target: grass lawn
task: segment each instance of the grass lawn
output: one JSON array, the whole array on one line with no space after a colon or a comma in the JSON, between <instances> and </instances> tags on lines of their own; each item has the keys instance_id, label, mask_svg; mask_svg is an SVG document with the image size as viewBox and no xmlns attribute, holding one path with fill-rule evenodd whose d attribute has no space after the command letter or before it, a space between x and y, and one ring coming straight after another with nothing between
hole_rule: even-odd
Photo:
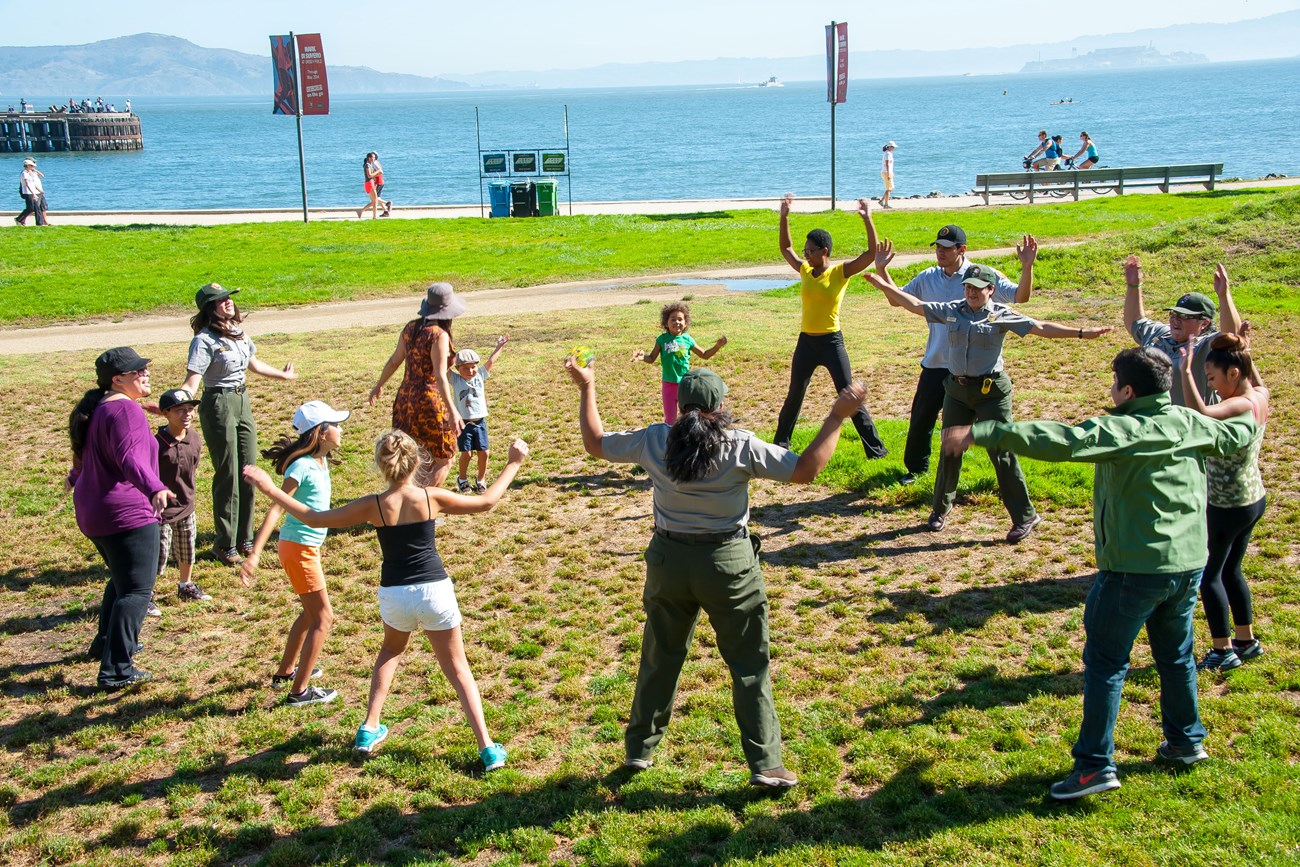
<instances>
[{"instance_id":1,"label":"grass lawn","mask_svg":"<svg viewBox=\"0 0 1300 867\"><path fill-rule=\"evenodd\" d=\"M46 232L6 230L0 252L0 326L154 312L190 312L196 288L211 281L249 290L240 296L241 307L252 309L323 301L417 294L433 279L448 280L461 290L669 272L714 267L781 263L776 246L776 218L772 209L648 216L586 216L531 220L452 219L223 225L208 227L163 227L145 226L57 227ZM1288 196L1286 191L1250 190L1168 196L1135 195L1056 205L887 213L877 221L903 251L925 250L939 226L956 221L966 229L973 250L1013 245L1027 229L1043 240L1087 239L1180 221L1229 217L1250 203ZM852 213L794 215L791 228L799 237L819 225L832 231L841 253L857 252L864 243L861 221Z\"/></svg>"},{"instance_id":2,"label":"grass lawn","mask_svg":"<svg viewBox=\"0 0 1300 867\"><path fill-rule=\"evenodd\" d=\"M374 601L380 552L368 528L331 534L323 555L337 622L320 661L340 701L299 711L283 707L267 684L297 605L271 551L253 589L210 559L195 569L212 602L179 603L172 572L158 583L164 618L147 622L139 664L157 679L137 692L104 696L91 690L97 665L85 659L106 574L62 491L68 410L90 382L94 352L0 359L0 533L7 543L0 567L0 861L9 864L789 864L1284 865L1300 860L1300 488L1296 466L1300 445L1300 195L1189 198L1217 208L1158 228L1148 221L1086 245L1044 251L1030 314L1065 323L1120 323L1123 255L1142 253L1150 311L1194 287L1208 291L1214 261L1227 264L1240 310L1257 325L1256 355L1275 396L1262 462L1270 503L1246 561L1265 655L1230 674L1199 679L1211 760L1178 774L1150 762L1160 737L1157 675L1144 644L1137 645L1115 736L1123 789L1067 806L1046 798L1047 784L1066 775L1081 711L1082 604L1093 574L1089 468L1026 463L1031 492L1046 521L1014 548L986 457L970 455L957 506L943 535L923 531L930 489L895 485L925 325L857 286L844 304L847 347L892 455L867 463L848 424L833 466L811 487L753 486L752 530L760 536L771 611L774 690L796 789L774 796L751 790L732 716L728 673L703 622L684 670L675 718L649 772L622 771L622 738L641 644L642 551L652 521L645 473L585 458L576 428L576 395L559 362L576 340L594 347L607 430L656 421L657 369L625 359L659 333L655 305L464 322L455 340L483 351L501 329L512 335L489 386L496 468L511 437L528 439L534 454L501 507L486 516L452 518L439 530L441 552L456 583L468 651L493 735L511 750L507 769L484 776L471 734L429 649L414 642L398 671L384 717L393 734L374 757L362 762L350 751L382 632ZM370 443L388 424L388 408L367 409L363 400L395 337L389 328L261 338L264 359L296 363L298 381L251 383L262 444L285 431L294 406L313 397L354 410L333 482L337 502L383 487L369 466ZM725 333L730 344L713 360L743 426L771 435L798 326L798 299L778 293L696 300L691 332L704 344ZM1082 420L1108 404L1109 360L1128 340L1119 330L1096 342L1010 339L1006 366L1016 382L1017 417ZM181 381L183 346L150 346L157 386ZM941 216L922 214L913 230L891 213L884 231L918 248ZM805 439L832 398L828 377L816 378L805 405ZM199 495L200 550L212 544L205 458ZM228 227L275 248L292 232L278 227ZM60 229L47 244L81 233L112 245L162 230L106 235ZM752 253L773 245L770 214ZM177 279L178 292L206 280L196 271ZM1197 654L1209 644L1198 615ZM1024 230L1009 221L997 244ZM382 251L400 238L368 240Z\"/></svg>"}]
</instances>

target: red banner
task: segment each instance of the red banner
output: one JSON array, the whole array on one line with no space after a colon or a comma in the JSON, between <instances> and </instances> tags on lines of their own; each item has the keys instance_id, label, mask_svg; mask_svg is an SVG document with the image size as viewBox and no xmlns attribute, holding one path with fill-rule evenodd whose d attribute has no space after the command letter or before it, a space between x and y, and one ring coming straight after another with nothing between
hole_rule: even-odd
<instances>
[{"instance_id":1,"label":"red banner","mask_svg":"<svg viewBox=\"0 0 1300 867\"><path fill-rule=\"evenodd\" d=\"M299 57L299 74L301 75L303 115L329 115L329 99L327 75L320 34L300 34L296 36Z\"/></svg>"},{"instance_id":2,"label":"red banner","mask_svg":"<svg viewBox=\"0 0 1300 867\"><path fill-rule=\"evenodd\" d=\"M846 103L848 80L848 53L847 22L836 23L837 37L837 60L835 90L835 103Z\"/></svg>"},{"instance_id":3,"label":"red banner","mask_svg":"<svg viewBox=\"0 0 1300 867\"><path fill-rule=\"evenodd\" d=\"M296 115L298 108L297 85L294 60L294 51L290 35L270 35L274 80L273 114Z\"/></svg>"},{"instance_id":4,"label":"red banner","mask_svg":"<svg viewBox=\"0 0 1300 867\"><path fill-rule=\"evenodd\" d=\"M827 102L835 102L835 23L825 26L826 42L826 66Z\"/></svg>"}]
</instances>

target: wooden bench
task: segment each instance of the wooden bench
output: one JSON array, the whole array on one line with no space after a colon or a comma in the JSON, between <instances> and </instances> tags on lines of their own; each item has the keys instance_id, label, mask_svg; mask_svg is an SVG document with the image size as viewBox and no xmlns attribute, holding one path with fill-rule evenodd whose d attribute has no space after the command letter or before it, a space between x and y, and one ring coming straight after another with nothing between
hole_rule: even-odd
<instances>
[{"instance_id":1,"label":"wooden bench","mask_svg":"<svg viewBox=\"0 0 1300 867\"><path fill-rule=\"evenodd\" d=\"M1158 166L1078 169L981 174L976 177L976 192L982 195L987 205L991 195L1008 195L1015 199L1026 198L1033 203L1035 195L1061 197L1071 195L1077 202L1081 191L1086 190L1101 194L1112 192L1122 195L1127 187L1158 187L1161 192L1168 192L1171 182L1200 183L1208 190L1214 190L1216 177L1222 174L1223 163Z\"/></svg>"}]
</instances>

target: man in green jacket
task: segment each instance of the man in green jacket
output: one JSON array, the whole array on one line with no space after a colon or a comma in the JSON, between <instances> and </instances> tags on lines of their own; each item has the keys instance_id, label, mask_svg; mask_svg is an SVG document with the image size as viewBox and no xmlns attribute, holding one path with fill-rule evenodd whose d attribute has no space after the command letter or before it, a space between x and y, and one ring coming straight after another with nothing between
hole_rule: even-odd
<instances>
[{"instance_id":1,"label":"man in green jacket","mask_svg":"<svg viewBox=\"0 0 1300 867\"><path fill-rule=\"evenodd\" d=\"M1114 358L1111 413L1073 426L1051 422L980 422L971 427L954 427L944 430L944 449L955 454L975 445L1046 461L1073 461L1095 463L1093 508L1097 577L1085 603L1083 720L1075 747L1073 773L1050 788L1052 798L1066 800L1118 788L1113 734L1132 647L1140 628L1146 627L1161 686L1162 727L1166 739L1156 751L1159 761L1189 765L1208 757L1201 745L1205 734L1197 709L1197 686L1193 642L1193 616L1201 575L1207 560L1205 456L1232 454L1249 443L1255 426L1248 413L1224 423L1170 403L1171 363L1158 349L1143 347L1126 349Z\"/></svg>"}]
</instances>

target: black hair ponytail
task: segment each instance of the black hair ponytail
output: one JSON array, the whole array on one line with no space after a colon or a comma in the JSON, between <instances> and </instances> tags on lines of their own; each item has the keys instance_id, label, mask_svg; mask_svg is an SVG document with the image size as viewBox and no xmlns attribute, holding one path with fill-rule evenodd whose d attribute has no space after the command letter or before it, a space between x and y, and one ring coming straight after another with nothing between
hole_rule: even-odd
<instances>
[{"instance_id":1,"label":"black hair ponytail","mask_svg":"<svg viewBox=\"0 0 1300 867\"><path fill-rule=\"evenodd\" d=\"M669 433L666 445L665 467L670 477L677 482L690 482L711 476L719 471L722 446L735 419L722 408L708 412L693 404L682 411Z\"/></svg>"}]
</instances>

